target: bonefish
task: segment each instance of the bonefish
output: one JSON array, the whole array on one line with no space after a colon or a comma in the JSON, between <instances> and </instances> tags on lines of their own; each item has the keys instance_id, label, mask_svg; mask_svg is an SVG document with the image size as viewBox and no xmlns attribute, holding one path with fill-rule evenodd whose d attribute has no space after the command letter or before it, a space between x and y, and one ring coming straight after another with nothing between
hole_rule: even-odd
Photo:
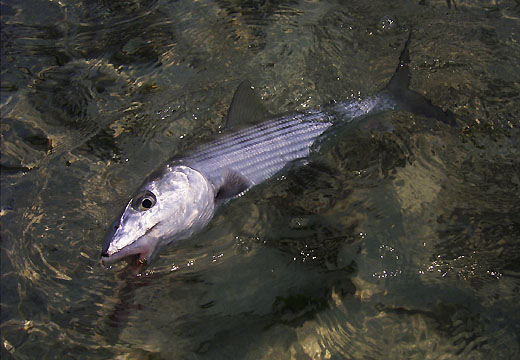
<instances>
[{"instance_id":1,"label":"bonefish","mask_svg":"<svg viewBox=\"0 0 520 360\"><path fill-rule=\"evenodd\" d=\"M219 138L197 147L185 154L177 155L148 177L126 205L122 213L111 226L103 245L101 255L103 262L109 264L130 256L137 257L139 263L144 264L157 255L160 249L173 242L188 238L202 229L209 223L220 206L275 175L290 163L308 156L314 143L328 130L353 120L389 110L400 109L439 120L454 126L455 121L452 113L443 111L419 94L409 90L410 73L409 68L409 37L400 56L398 66L388 85L378 94L365 99L340 102L315 110L275 116L266 115L249 82L243 82L235 92L227 118L227 127L246 123L250 126L226 133Z\"/></svg>"}]
</instances>

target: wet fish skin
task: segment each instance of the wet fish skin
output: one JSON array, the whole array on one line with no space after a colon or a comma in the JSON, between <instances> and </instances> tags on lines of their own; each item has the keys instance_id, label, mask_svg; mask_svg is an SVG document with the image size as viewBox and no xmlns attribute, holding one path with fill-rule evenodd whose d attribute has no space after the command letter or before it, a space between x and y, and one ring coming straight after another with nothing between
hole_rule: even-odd
<instances>
[{"instance_id":1,"label":"wet fish skin","mask_svg":"<svg viewBox=\"0 0 520 360\"><path fill-rule=\"evenodd\" d=\"M381 107L381 97L374 97L369 104L365 99L363 104L358 102L340 103L325 111L313 111L290 114L225 135L167 163L144 184L126 206L120 218L113 224L105 242L102 254L102 258L105 263L112 263L128 256L139 254L139 261L143 262L150 259L157 249L170 243L172 238L179 240L187 238L204 227L211 219L215 211L222 203L267 180L295 160L307 157L314 142L341 117L349 121L364 115L373 114L375 106L379 106L379 111L383 111L396 104L388 101ZM151 208L139 207L142 195L149 192L155 196L155 202Z\"/></svg>"},{"instance_id":2,"label":"wet fish skin","mask_svg":"<svg viewBox=\"0 0 520 360\"><path fill-rule=\"evenodd\" d=\"M146 180L133 198L129 201L121 215L113 224L104 242L101 255L103 262L109 264L132 255L138 255L140 263L149 262L163 247L176 240L186 239L206 226L219 206L268 179L280 171L288 164L308 156L315 141L335 124L342 124L370 115L398 108L406 109L422 115L434 117L451 125L454 121L453 116L433 106L427 99L408 89L410 75L408 67L409 58L408 49L410 38L406 42L396 71L389 84L380 94L361 100L341 102L319 110L282 115L224 135L166 163ZM231 106L228 121L240 118L258 119L265 115L260 114L258 102L249 83L243 83L236 92Z\"/></svg>"},{"instance_id":3,"label":"wet fish skin","mask_svg":"<svg viewBox=\"0 0 520 360\"><path fill-rule=\"evenodd\" d=\"M215 189L201 173L186 166L166 164L162 171L161 176L147 181L127 204L121 216L113 223L105 241L102 258L105 263L112 263L132 255L139 255L139 261L143 262L150 259L155 250L165 245L164 240L173 236L177 239L185 239L206 225L212 218L214 211Z\"/></svg>"}]
</instances>

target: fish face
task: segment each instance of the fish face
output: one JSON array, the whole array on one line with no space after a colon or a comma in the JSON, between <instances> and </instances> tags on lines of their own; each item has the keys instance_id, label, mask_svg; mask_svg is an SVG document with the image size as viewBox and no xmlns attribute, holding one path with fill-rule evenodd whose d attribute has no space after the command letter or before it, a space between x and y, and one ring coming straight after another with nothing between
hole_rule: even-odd
<instances>
[{"instance_id":1,"label":"fish face","mask_svg":"<svg viewBox=\"0 0 520 360\"><path fill-rule=\"evenodd\" d=\"M215 191L211 183L199 172L187 166L167 166L161 175L143 185L126 206L122 214L112 225L103 245L101 257L105 264L112 263L132 255L137 255L140 263L148 262L155 253L157 249L175 240L184 239L203 228L213 216L215 205Z\"/></svg>"}]
</instances>

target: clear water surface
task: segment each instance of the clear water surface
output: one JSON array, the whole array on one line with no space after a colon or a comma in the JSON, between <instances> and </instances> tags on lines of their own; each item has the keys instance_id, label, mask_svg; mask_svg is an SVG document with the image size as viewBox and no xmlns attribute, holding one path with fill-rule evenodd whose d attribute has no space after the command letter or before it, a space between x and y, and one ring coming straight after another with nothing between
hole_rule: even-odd
<instances>
[{"instance_id":1,"label":"clear water surface","mask_svg":"<svg viewBox=\"0 0 520 360\"><path fill-rule=\"evenodd\" d=\"M520 354L520 2L511 0L288 1L153 1L2 0L1 5L1 326L2 358L36 359L514 359ZM221 210L203 234L171 246L142 275L127 274L123 263L106 270L99 261L100 247L106 228L147 174L169 157L219 132L235 88L243 79L249 79L273 114L315 108L333 101L374 95L389 81L409 30L413 31L411 47L412 88L458 116L457 128L399 110L351 125L313 155L310 165L290 170L256 188Z\"/></svg>"}]
</instances>

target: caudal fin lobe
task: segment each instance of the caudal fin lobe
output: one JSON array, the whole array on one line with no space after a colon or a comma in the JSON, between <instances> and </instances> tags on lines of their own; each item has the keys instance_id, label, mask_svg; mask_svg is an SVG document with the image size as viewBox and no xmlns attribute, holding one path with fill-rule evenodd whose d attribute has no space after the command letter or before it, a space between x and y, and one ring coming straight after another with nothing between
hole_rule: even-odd
<instances>
[{"instance_id":1,"label":"caudal fin lobe","mask_svg":"<svg viewBox=\"0 0 520 360\"><path fill-rule=\"evenodd\" d=\"M420 94L409 89L411 75L409 65L410 61L409 46L412 35L411 29L409 35L399 59L398 65L394 74L386 88L386 89L393 97L397 104L398 108L420 115L436 119L452 126L456 126L455 115L450 111L444 111L440 108L433 105L430 101Z\"/></svg>"}]
</instances>

